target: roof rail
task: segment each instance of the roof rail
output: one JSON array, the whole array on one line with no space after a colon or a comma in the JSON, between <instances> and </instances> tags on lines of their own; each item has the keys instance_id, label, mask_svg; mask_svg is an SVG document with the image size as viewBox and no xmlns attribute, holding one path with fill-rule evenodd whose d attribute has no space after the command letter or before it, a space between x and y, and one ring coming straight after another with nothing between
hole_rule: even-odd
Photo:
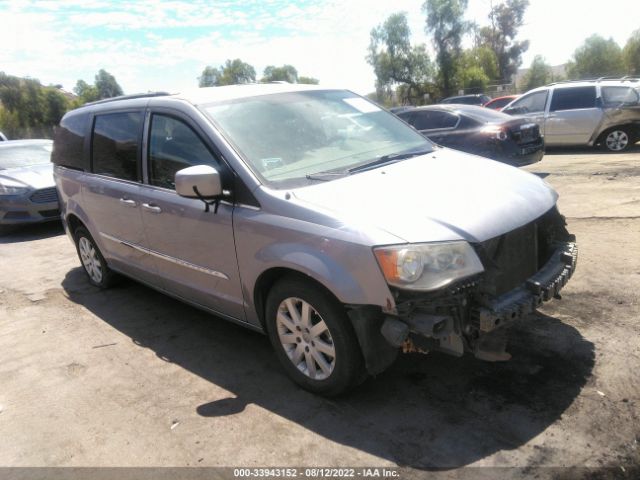
<instances>
[{"instance_id":1,"label":"roof rail","mask_svg":"<svg viewBox=\"0 0 640 480\"><path fill-rule=\"evenodd\" d=\"M640 81L640 76L630 75L621 77L619 76L604 76L597 78L592 78L576 80L566 80L553 82L544 86L551 86L559 84L573 83L588 82L594 82L599 83L599 82L608 80L613 81L619 81L623 82L626 81L635 82Z\"/></svg>"},{"instance_id":2,"label":"roof rail","mask_svg":"<svg viewBox=\"0 0 640 480\"><path fill-rule=\"evenodd\" d=\"M87 103L82 106L85 106L95 105L102 104L122 100L128 100L133 99L154 97L171 95L170 93L161 91L159 92L153 92L143 93L137 94L125 95L103 99L96 101Z\"/></svg>"}]
</instances>

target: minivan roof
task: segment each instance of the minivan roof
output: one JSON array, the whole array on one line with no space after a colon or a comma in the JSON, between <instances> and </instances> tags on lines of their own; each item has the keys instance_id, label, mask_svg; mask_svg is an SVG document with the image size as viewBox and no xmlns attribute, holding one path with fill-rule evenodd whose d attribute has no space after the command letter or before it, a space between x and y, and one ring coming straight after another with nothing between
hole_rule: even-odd
<instances>
[{"instance_id":1,"label":"minivan roof","mask_svg":"<svg viewBox=\"0 0 640 480\"><path fill-rule=\"evenodd\" d=\"M195 88L171 95L175 98L183 99L195 105L231 100L262 95L303 91L324 90L333 89L317 85L301 84L275 83L258 83L254 84L232 85L227 86Z\"/></svg>"},{"instance_id":2,"label":"minivan roof","mask_svg":"<svg viewBox=\"0 0 640 480\"><path fill-rule=\"evenodd\" d=\"M304 91L324 90L333 89L326 87L322 87L318 85L302 84L276 83L257 83L253 84L247 84L211 87L205 87L189 89L182 92L174 93L161 92L129 95L120 96L89 103L81 106L78 110L95 106L102 106L107 104L127 102L127 104L144 102L152 98L171 98L184 100L194 105L198 105L238 99L270 94Z\"/></svg>"}]
</instances>

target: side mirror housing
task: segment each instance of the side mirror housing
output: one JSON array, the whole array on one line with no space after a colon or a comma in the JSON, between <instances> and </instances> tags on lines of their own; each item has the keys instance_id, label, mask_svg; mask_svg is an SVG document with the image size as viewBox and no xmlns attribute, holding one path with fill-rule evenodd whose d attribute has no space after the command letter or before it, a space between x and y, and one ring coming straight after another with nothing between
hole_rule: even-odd
<instances>
[{"instance_id":1,"label":"side mirror housing","mask_svg":"<svg viewBox=\"0 0 640 480\"><path fill-rule=\"evenodd\" d=\"M215 168L207 165L197 165L177 171L175 175L175 185L176 193L181 196L186 198L215 199L221 196L223 192L221 180L219 173Z\"/></svg>"}]
</instances>

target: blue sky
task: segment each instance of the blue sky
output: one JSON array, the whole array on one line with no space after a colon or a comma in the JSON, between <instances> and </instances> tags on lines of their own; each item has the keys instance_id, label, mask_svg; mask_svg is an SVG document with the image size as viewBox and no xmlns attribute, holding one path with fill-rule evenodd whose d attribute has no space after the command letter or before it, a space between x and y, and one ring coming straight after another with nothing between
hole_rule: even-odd
<instances>
[{"instance_id":1,"label":"blue sky","mask_svg":"<svg viewBox=\"0 0 640 480\"><path fill-rule=\"evenodd\" d=\"M44 83L60 83L70 91L79 78L92 83L95 74L101 67L113 74L127 93L152 90L178 91L197 86L198 76L206 65L220 65L228 58L240 58L254 66L259 76L267 65L293 64L301 75L318 77L323 85L344 86L362 94L374 89L374 73L365 60L370 30L392 13L403 10L408 13L415 43L429 43L423 30L425 18L421 11L422 0L228 0L216 1L150 0L140 1L64 0L55 1L29 0L0 1L0 70L10 74L38 78ZM528 65L535 54L541 54L552 64L564 63L579 44L590 34L597 33L623 44L634 29L640 28L638 0L531 0L521 36L531 41L531 48L524 57L524 66ZM485 23L491 0L470 0L466 17L481 24Z\"/></svg>"}]
</instances>

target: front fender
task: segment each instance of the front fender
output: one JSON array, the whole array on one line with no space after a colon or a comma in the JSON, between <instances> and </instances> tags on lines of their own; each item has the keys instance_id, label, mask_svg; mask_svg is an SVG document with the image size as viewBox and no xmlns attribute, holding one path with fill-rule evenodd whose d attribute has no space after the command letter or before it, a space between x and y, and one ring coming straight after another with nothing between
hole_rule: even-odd
<instances>
[{"instance_id":1,"label":"front fender","mask_svg":"<svg viewBox=\"0 0 640 480\"><path fill-rule=\"evenodd\" d=\"M276 268L284 268L300 272L309 276L320 283L343 303L356 304L362 304L366 302L368 296L363 287L346 267L331 256L308 245L293 243L280 243L270 245L258 252L255 257L259 262L266 266L265 270Z\"/></svg>"}]
</instances>

